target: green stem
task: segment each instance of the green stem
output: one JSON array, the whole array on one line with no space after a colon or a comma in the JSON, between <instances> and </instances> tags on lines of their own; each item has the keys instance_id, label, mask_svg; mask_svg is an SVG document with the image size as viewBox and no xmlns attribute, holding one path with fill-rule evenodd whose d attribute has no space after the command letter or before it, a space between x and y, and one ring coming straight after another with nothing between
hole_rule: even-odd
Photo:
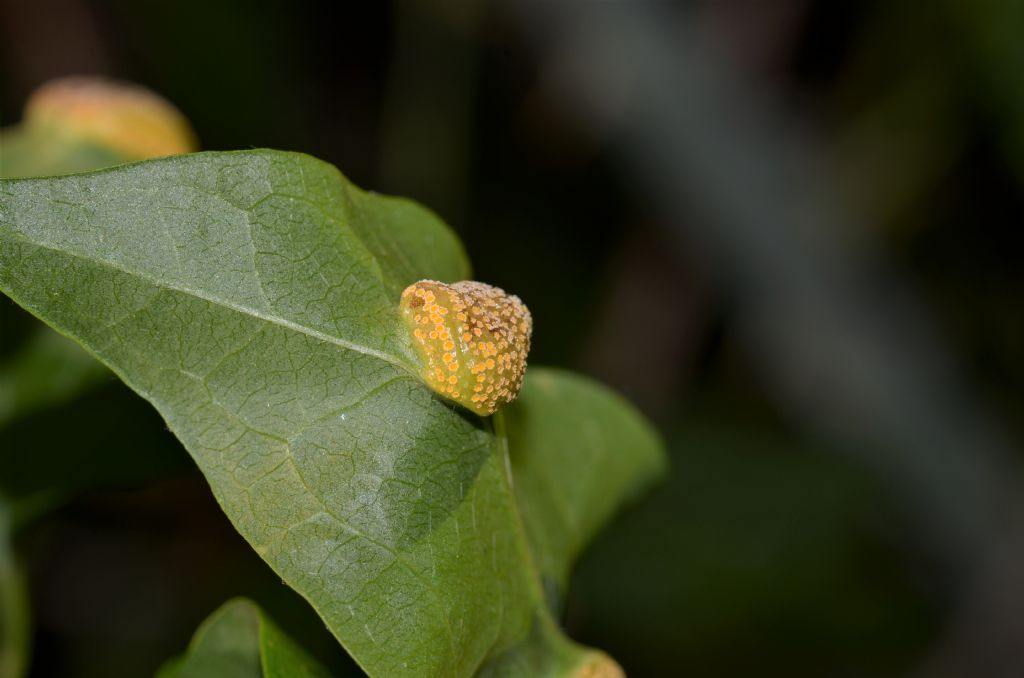
<instances>
[{"instance_id":1,"label":"green stem","mask_svg":"<svg viewBox=\"0 0 1024 678\"><path fill-rule=\"evenodd\" d=\"M29 650L29 638L28 627L29 611L24 578L16 560L11 539L10 514L7 506L0 497L0 676L18 678L26 673Z\"/></svg>"},{"instance_id":2,"label":"green stem","mask_svg":"<svg viewBox=\"0 0 1024 678\"><path fill-rule=\"evenodd\" d=\"M496 452L502 465L505 488L510 502L519 546L528 565L535 611L534 626L529 635L513 648L489 660L480 673L485 676L530 675L554 678L622 678L624 674L618 664L604 653L573 643L563 632L550 612L541 583L540 575L515 496L506 424L503 413L499 411L491 417L496 444Z\"/></svg>"}]
</instances>

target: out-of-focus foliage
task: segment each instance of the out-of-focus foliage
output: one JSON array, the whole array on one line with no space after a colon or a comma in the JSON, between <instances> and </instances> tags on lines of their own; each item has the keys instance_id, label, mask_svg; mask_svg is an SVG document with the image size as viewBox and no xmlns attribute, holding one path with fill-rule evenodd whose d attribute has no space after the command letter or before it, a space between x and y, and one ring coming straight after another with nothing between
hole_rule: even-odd
<instances>
[{"instance_id":1,"label":"out-of-focus foliage","mask_svg":"<svg viewBox=\"0 0 1024 678\"><path fill-rule=\"evenodd\" d=\"M86 490L152 480L182 469L184 458L175 446L152 436L153 418L127 416L127 425L116 425L109 414L112 397L129 395L124 389L96 389L111 378L107 370L77 345L9 306L2 306L0 314L0 432L0 511L3 517L0 532L0 675L19 676L29 667L32 623L21 559L14 546L14 536L22 526ZM0 130L0 177L61 174L82 171L150 157L195 150L194 136L183 116L166 101L141 87L109 82L96 78L69 78L48 83L29 98L22 122ZM77 435L72 446L64 438L75 426L86 433ZM139 408L134 398L128 398L122 415ZM87 395L89 400L76 407L60 408ZM103 413L97 420L89 410L96 408ZM141 448L149 449L147 457L138 455Z\"/></svg>"},{"instance_id":2,"label":"out-of-focus foliage","mask_svg":"<svg viewBox=\"0 0 1024 678\"><path fill-rule=\"evenodd\" d=\"M0 130L0 178L57 175L84 171L152 157L196 151L194 134L182 114L164 99L143 87L96 78L70 77L48 82L33 93L26 104L22 122ZM0 353L0 435L5 425L40 409L65 403L94 386L110 374L78 346L41 325L37 325L35 331L17 346L14 354L6 358ZM0 319L9 326L15 322L6 310L0 312Z\"/></svg>"},{"instance_id":3,"label":"out-of-focus foliage","mask_svg":"<svg viewBox=\"0 0 1024 678\"><path fill-rule=\"evenodd\" d=\"M528 302L537 325L532 360L581 368L612 383L658 421L673 454L671 481L615 524L581 565L569 594L567 629L574 638L609 649L632 675L694 675L815 677L827 674L906 675L950 636L952 587L917 549L918 531L907 521L907 498L856 462L840 460L844 444L801 429L741 344L744 318L730 286L744 271L712 265L701 236L718 231L718 213L697 210L688 219L668 220L641 194L645 183L608 150L619 133L581 120L557 100L578 75L577 64L535 51L511 2L467 10L437 3L261 3L259 13L243 0L162 2L76 0L69 12L6 13L5 59L0 60L0 115L11 125L31 90L50 76L92 70L117 74L159 90L186 111L209 149L271 147L305 151L343 167L358 184L419 199L452 223L474 256L475 276L514 291ZM1021 151L1019 3L981 1L835 3L681 3L668 25L692 26L719 57L709 68L738 67L828 161L820 170L837 178L848 210L866 230L834 234L831 219L816 226L839 244L865 243L922 298L969 380L1021 447L1024 370ZM303 606L233 533L196 479L163 482L147 492L92 492L45 520L50 536L23 544L35 588L37 676L144 674L184 645L201 619L230 593L250 595L281 620L283 610L299 620ZM39 411L18 423L20 440L32 450L74 442L86 427L62 425L61 416L80 416L102 445L100 408L79 415L68 400L53 417ZM0 358L9 358L36 324L0 299ZM87 599L61 596L71 561L115 611ZM170 437L157 417L126 409L139 425L138 448L158 446ZM333 670L342 664L315 617L302 635ZM176 575L199 551L219 554L210 570L180 589ZM126 596L104 575L118 559L138 564ZM819 403L834 395L827 382L803 384ZM105 622L112 616L131 620L132 635ZM755 186L735 186L727 195L738 204ZM716 158L748 151L725 144ZM614 124L614 107L600 117Z\"/></svg>"},{"instance_id":4,"label":"out-of-focus foliage","mask_svg":"<svg viewBox=\"0 0 1024 678\"><path fill-rule=\"evenodd\" d=\"M95 78L66 78L47 83L35 92L26 104L22 123L0 131L0 177L44 176L78 172L143 159L191 152L197 148L193 132L180 112L161 97L142 87Z\"/></svg>"},{"instance_id":5,"label":"out-of-focus foliage","mask_svg":"<svg viewBox=\"0 0 1024 678\"><path fill-rule=\"evenodd\" d=\"M21 676L27 667L30 642L30 628L27 594L24 584L24 574L11 545L11 510L4 496L0 493L0 676Z\"/></svg>"}]
</instances>

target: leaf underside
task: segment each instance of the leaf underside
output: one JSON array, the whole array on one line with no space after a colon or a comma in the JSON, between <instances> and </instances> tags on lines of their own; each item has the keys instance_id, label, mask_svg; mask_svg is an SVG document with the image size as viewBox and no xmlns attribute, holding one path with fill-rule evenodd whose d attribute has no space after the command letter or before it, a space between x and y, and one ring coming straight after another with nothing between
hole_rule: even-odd
<instances>
[{"instance_id":1,"label":"leaf underside","mask_svg":"<svg viewBox=\"0 0 1024 678\"><path fill-rule=\"evenodd\" d=\"M660 468L660 449L640 418L629 410L608 405L606 415L625 418L640 434L613 439L616 447L591 459L635 458L620 486L589 488L606 496L572 498L573 511L596 511L587 519L544 530L544 515L528 515L525 528L507 470L510 465L522 470L520 501L542 495L532 474L544 473L572 495L571 450L551 469L532 456L529 464L510 463L507 439L492 424L440 400L415 377L415 358L396 312L400 290L417 279L456 281L471 276L460 242L433 214L409 201L363 193L329 165L303 155L270 151L192 154L66 177L0 181L0 289L47 323L79 342L155 406L194 458L232 523L266 561L314 606L332 632L371 676L453 676L520 671L527 656L535 675L558 675L585 654L559 634L545 603L542 575L563 584L571 560L610 510ZM538 398L565 381L561 374L529 371L522 403L529 413L532 374ZM513 446L532 446L546 434L512 433ZM575 398L589 387L573 382L567 392ZM526 535L546 540L535 555ZM565 416L588 418L585 409L568 408ZM528 428L532 413L513 425Z\"/></svg>"},{"instance_id":2,"label":"leaf underside","mask_svg":"<svg viewBox=\"0 0 1024 678\"><path fill-rule=\"evenodd\" d=\"M621 504L639 493L668 469L659 438L641 415L620 396L585 378L563 370L536 368L529 371L521 397L505 410L516 499L536 562L554 610L559 610L567 589L570 572L574 561Z\"/></svg>"}]
</instances>

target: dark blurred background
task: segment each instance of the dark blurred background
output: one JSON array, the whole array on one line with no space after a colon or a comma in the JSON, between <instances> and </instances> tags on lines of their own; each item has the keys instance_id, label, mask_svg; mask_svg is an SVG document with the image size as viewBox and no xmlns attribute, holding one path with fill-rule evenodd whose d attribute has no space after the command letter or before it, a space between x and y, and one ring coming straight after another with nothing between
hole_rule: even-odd
<instances>
[{"instance_id":1,"label":"dark blurred background","mask_svg":"<svg viewBox=\"0 0 1024 678\"><path fill-rule=\"evenodd\" d=\"M413 197L437 211L464 238L478 278L522 296L536 318L532 362L571 367L606 381L639 405L660 427L671 453L672 476L613 523L577 567L565 621L572 638L608 650L632 676L1024 676L1024 538L1020 462L1024 376L1024 4L996 0L915 2L784 0L525 2L307 2L235 0L4 0L0 7L0 124L16 123L27 95L47 79L72 74L102 74L144 84L173 101L191 121L204 149L275 148L307 152L335 164L360 187ZM50 459L73 487L16 544L26 565L35 620L32 676L144 676L185 646L197 623L231 595L249 594L338 672L358 675L318 622L236 535L185 454L146 405L109 378L99 388L0 427L0 449L6 458ZM34 323L3 298L0 359L8 365ZM31 471L6 465L7 486L32 485Z\"/></svg>"}]
</instances>

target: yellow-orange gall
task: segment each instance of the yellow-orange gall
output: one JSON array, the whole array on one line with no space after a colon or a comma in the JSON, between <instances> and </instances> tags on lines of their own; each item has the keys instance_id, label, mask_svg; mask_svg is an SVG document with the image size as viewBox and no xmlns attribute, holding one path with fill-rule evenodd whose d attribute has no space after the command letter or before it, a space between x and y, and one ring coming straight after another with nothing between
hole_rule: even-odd
<instances>
[{"instance_id":1,"label":"yellow-orange gall","mask_svg":"<svg viewBox=\"0 0 1024 678\"><path fill-rule=\"evenodd\" d=\"M483 416L489 415L516 398L521 388L531 339L532 321L529 311L519 298L484 283L466 281L449 284L433 281L421 281L409 286L402 294L399 307L401 316L409 332L413 349L421 362L423 379L438 393ZM430 322L429 332L416 326Z\"/></svg>"},{"instance_id":2,"label":"yellow-orange gall","mask_svg":"<svg viewBox=\"0 0 1024 678\"><path fill-rule=\"evenodd\" d=\"M94 77L67 77L48 82L31 94L25 108L25 124L30 128L41 130L52 136L90 141L115 150L127 158L142 159L193 152L197 146L194 134L184 116L164 98L142 87Z\"/></svg>"}]
</instances>

